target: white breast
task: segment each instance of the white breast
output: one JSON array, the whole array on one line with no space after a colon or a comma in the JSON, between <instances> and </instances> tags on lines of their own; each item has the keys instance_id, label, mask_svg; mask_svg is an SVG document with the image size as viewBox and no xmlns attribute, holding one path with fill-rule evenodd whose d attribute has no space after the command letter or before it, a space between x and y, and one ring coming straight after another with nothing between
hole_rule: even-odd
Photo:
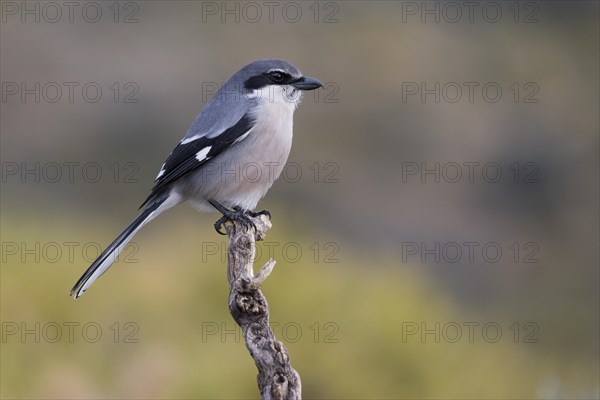
<instances>
[{"instance_id":1,"label":"white breast","mask_svg":"<svg viewBox=\"0 0 600 400\"><path fill-rule=\"evenodd\" d=\"M255 108L253 114L255 125L247 136L218 156L200 168L194 178L193 189L189 197L203 210L207 209L206 200L215 200L227 207L239 206L245 209L253 209L280 175L285 165L291 149L293 133L293 113L300 100L299 90L291 94L291 87L279 86L269 86L259 91L255 91L259 103Z\"/></svg>"}]
</instances>

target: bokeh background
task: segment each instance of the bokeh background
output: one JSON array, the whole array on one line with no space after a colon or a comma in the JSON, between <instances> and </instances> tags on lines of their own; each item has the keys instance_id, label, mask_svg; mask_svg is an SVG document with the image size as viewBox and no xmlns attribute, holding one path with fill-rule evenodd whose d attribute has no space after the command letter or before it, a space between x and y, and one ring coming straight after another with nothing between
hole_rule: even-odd
<instances>
[{"instance_id":1,"label":"bokeh background","mask_svg":"<svg viewBox=\"0 0 600 400\"><path fill-rule=\"evenodd\" d=\"M256 369L227 310L225 240L212 230L217 214L200 214L185 204L165 214L141 231L111 270L76 302L67 293L92 259L134 217L162 163L218 85L244 64L263 57L284 58L326 83L324 90L309 93L296 113L291 166L259 206L272 210L273 224L256 264L272 256L279 263L264 287L276 336L288 346L293 366L301 373L305 398L366 398L587 399L599 397L599 27L599 3L580 1L476 3L472 10L462 2L278 2L274 4L229 2L157 1L76 3L71 11L62 2L3 2L0 45L2 93L1 118L1 398L61 398L228 399L257 398Z\"/></svg>"}]
</instances>

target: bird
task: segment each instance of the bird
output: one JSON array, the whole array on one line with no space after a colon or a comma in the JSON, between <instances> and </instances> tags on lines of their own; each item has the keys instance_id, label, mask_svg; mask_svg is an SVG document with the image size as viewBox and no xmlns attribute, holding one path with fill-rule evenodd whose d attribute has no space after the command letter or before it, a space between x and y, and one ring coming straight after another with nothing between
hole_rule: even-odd
<instances>
[{"instance_id":1,"label":"bird","mask_svg":"<svg viewBox=\"0 0 600 400\"><path fill-rule=\"evenodd\" d=\"M191 202L198 210L206 212L217 211L223 215L215 224L215 229L222 234L222 224L228 220L236 220L247 226L254 226L250 218L260 215L272 216L267 210L253 211L281 173L291 150L293 131L293 115L302 98L302 92L322 88L322 83L317 79L304 75L291 63L284 60L271 58L254 61L235 72L213 95L195 119L184 136L162 165L150 193L141 206L139 214L94 261L71 289L70 296L80 297L98 278L106 272L126 245L140 229L163 212L185 201Z\"/></svg>"}]
</instances>

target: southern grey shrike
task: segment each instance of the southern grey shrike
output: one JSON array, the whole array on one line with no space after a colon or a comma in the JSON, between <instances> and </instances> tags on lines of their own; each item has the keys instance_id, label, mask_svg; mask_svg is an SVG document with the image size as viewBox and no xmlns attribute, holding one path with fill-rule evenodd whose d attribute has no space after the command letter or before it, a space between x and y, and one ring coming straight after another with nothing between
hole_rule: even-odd
<instances>
[{"instance_id":1,"label":"southern grey shrike","mask_svg":"<svg viewBox=\"0 0 600 400\"><path fill-rule=\"evenodd\" d=\"M221 224L228 219L237 220L251 226L250 216L265 214L270 215L266 210L256 213L252 211L280 174L287 160L292 145L293 113L301 98L301 91L318 89L323 84L314 78L303 76L297 68L288 62L275 59L265 59L248 64L229 78L213 96L194 121L184 137L175 148L162 166L150 194L140 208L142 212L96 259L72 288L70 295L81 296L110 266L124 247L145 224L166 210L188 199L201 211L218 211L224 215L214 226L220 234ZM259 169L249 180L235 172L249 165Z\"/></svg>"}]
</instances>

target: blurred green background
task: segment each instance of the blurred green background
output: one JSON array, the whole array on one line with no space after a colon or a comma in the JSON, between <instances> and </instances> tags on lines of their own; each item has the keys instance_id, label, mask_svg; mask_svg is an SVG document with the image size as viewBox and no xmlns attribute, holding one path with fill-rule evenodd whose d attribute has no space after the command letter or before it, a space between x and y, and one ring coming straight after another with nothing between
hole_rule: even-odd
<instances>
[{"instance_id":1,"label":"blurred green background","mask_svg":"<svg viewBox=\"0 0 600 400\"><path fill-rule=\"evenodd\" d=\"M227 3L182 1L78 2L71 11L60 2L3 2L0 45L2 93L1 114L1 311L0 394L2 398L133 398L156 399L257 398L256 369L227 310L225 240L212 230L217 214L200 214L183 205L158 218L140 232L112 269L76 302L67 293L94 257L134 217L162 163L217 86L244 64L263 57L283 57L326 84L323 90L308 94L296 114L291 166L259 205L272 211L274 221L257 263L271 256L279 263L264 287L276 336L288 346L293 366L301 373L305 398L461 398L486 399L561 398L586 399L599 397L599 150L599 7L597 2L477 2L472 11L464 3L416 2Z\"/></svg>"}]
</instances>

